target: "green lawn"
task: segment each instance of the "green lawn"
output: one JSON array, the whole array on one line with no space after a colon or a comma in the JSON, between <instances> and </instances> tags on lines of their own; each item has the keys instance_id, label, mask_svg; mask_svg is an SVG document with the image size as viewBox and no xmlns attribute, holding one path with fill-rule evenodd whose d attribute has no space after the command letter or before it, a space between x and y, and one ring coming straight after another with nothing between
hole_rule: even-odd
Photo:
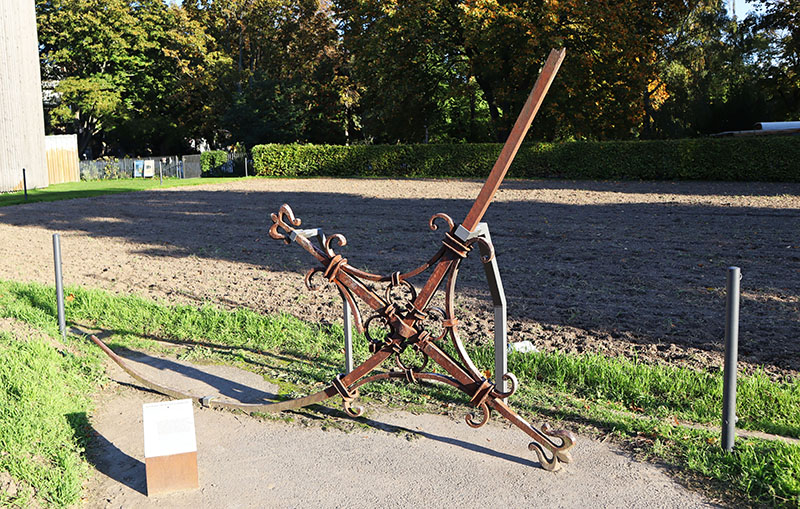
<instances>
[{"instance_id":1,"label":"green lawn","mask_svg":"<svg viewBox=\"0 0 800 509\"><path fill-rule=\"evenodd\" d=\"M721 412L721 374L671 366L656 366L622 358L554 353L513 354L509 355L509 369L519 377L521 387L509 402L527 418L536 422L545 421L588 434L609 435L646 457L665 463L697 477L717 480L751 503L787 507L800 507L800 446L776 441L739 438L733 454L721 452L718 432L682 427L675 420L718 426ZM100 328L110 333L107 341L113 348L128 347L181 358L234 365L256 372L280 386L282 394L295 397L317 391L343 369L342 332L338 326L322 327L285 315L263 315L244 309L228 311L211 306L170 305L132 296L116 296L103 291L69 287L66 307L67 321ZM740 376L738 387L739 427L800 437L800 380L772 381L762 373ZM58 338L53 287L0 280L0 315L25 321L53 337ZM45 345L3 350L9 341L0 341L0 361L19 377L29 373L46 373L45 364L79 366L89 387L100 379L93 368L96 354L76 337L69 339L82 353L66 357L45 352ZM361 387L362 399L419 410L438 411L444 402L466 403L468 398L448 387L381 382ZM49 485L58 480L39 478L25 468L1 466L41 492L44 502L58 505L65 500L75 500L75 479L83 475L80 465L68 462L54 466L65 470L63 487ZM0 408L22 407L23 402L47 397L40 389L13 386ZM48 421L53 428L65 428L56 415L86 413L84 402L76 401L72 410L60 408ZM470 353L478 366L492 366L492 348L470 348ZM57 451L50 442L63 439L63 432L54 432L43 439L44 451ZM356 360L367 357L366 339L355 337ZM24 407L12 414L21 422L41 418ZM0 444L7 443L8 422L0 422ZM65 451L80 451L81 434L75 433L76 444ZM56 383L53 379L42 379L42 387ZM338 402L332 400L324 404L337 408ZM48 397L45 405L56 404Z\"/></svg>"},{"instance_id":2,"label":"green lawn","mask_svg":"<svg viewBox=\"0 0 800 509\"><path fill-rule=\"evenodd\" d=\"M186 179L168 178L164 177L162 185L158 178L142 179L117 179L85 181L52 185L43 189L33 189L28 191L28 198L26 202L23 192L4 193L0 194L0 207L28 203L62 200L153 189L237 181L245 177L235 178L202 178Z\"/></svg>"}]
</instances>

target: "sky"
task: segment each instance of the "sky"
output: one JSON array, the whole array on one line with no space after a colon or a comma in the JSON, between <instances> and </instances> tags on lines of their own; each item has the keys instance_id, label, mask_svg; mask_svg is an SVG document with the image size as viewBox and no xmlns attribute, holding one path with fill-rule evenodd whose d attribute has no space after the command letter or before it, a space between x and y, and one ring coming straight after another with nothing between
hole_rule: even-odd
<instances>
[{"instance_id":1,"label":"sky","mask_svg":"<svg viewBox=\"0 0 800 509\"><path fill-rule=\"evenodd\" d=\"M747 2L744 0L728 0L728 10L729 14L733 14L735 6L735 12L737 19L743 19L749 13L754 10L756 10L760 7L760 3L755 3Z\"/></svg>"}]
</instances>

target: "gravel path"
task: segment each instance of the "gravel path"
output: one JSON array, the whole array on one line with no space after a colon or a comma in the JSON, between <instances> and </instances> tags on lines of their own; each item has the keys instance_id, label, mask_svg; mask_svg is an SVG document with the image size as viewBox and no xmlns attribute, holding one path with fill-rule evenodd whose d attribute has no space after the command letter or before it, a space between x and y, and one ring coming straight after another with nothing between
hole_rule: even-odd
<instances>
[{"instance_id":1,"label":"gravel path","mask_svg":"<svg viewBox=\"0 0 800 509\"><path fill-rule=\"evenodd\" d=\"M86 508L151 507L195 508L200 507L318 507L385 508L474 506L479 507L633 507L674 508L714 507L701 495L686 489L653 464L637 462L614 446L581 436L572 450L575 461L554 474L540 469L534 454L527 450L527 436L515 428L510 428L493 421L476 431L468 427L461 416L417 414L368 406L363 425L352 426L352 420L323 420L294 413L294 422L261 420L240 414L199 408L194 409L198 449L200 489L150 497L146 496L141 404L160 400L159 396L130 387L133 380L109 361L110 376L118 382L106 390L101 408L89 419L95 434L87 453L97 469L87 487ZM195 365L185 362L139 355L131 365L159 382L188 389L195 394L230 396L234 392L240 401L255 402L276 389L255 374L228 367ZM338 421L348 430L337 429Z\"/></svg>"},{"instance_id":2,"label":"gravel path","mask_svg":"<svg viewBox=\"0 0 800 509\"><path fill-rule=\"evenodd\" d=\"M509 303L510 340L530 340L540 348L579 352L593 351L701 367L721 365L726 267L737 264L743 270L740 355L745 367L761 366L775 376L798 374L800 364L800 184L542 181L507 181L487 213ZM208 185L0 208L0 278L52 282L51 233L62 233L65 282L160 298L170 302L210 302L229 307L245 306L264 312L285 311L311 321L341 321L339 298L330 288L310 295L303 287L302 274L313 265L311 258L295 246L287 247L267 237L268 215L285 202L291 204L305 227L322 227L328 234L343 233L349 242L341 251L354 266L383 274L413 268L430 257L438 247L442 233L429 231L426 223L433 213L446 212L457 221L463 217L480 189L481 181L322 179L299 180L259 179L216 185ZM462 334L470 341L487 341L491 336L491 308L480 263L474 254L460 271L458 292Z\"/></svg>"}]
</instances>

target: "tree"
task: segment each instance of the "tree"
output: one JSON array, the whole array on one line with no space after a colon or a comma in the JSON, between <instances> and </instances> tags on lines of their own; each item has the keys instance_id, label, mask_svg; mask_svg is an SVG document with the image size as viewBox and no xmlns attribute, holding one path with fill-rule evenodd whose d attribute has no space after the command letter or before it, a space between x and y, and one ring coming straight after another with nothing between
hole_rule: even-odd
<instances>
[{"instance_id":1,"label":"tree","mask_svg":"<svg viewBox=\"0 0 800 509\"><path fill-rule=\"evenodd\" d=\"M338 37L329 13L315 0L195 0L185 6L190 17L206 26L214 41L214 49L230 58L235 64L228 69L221 90L223 101L218 117L226 135L216 141L223 144L241 141L248 145L258 142L310 141L317 142L344 142L348 124L345 112L354 100L348 77L341 71L343 67Z\"/></svg>"},{"instance_id":2,"label":"tree","mask_svg":"<svg viewBox=\"0 0 800 509\"><path fill-rule=\"evenodd\" d=\"M101 155L113 147L122 150L157 153L182 149L187 136L201 134L204 128L201 118L205 106L201 95L213 86L214 71L221 60L219 55L209 54L206 48L207 38L201 25L189 20L182 8L167 5L163 0L38 0L37 6L41 60L44 78L58 82L56 89L62 101L51 113L52 121L57 129L77 131L80 151Z\"/></svg>"},{"instance_id":3,"label":"tree","mask_svg":"<svg viewBox=\"0 0 800 509\"><path fill-rule=\"evenodd\" d=\"M797 120L800 116L800 2L787 0L759 0L763 11L763 15L754 17L753 24L755 29L763 32L773 44L770 48L771 51L761 63L765 68L765 78L773 92L775 99L780 101L783 112L777 114L777 119Z\"/></svg>"},{"instance_id":4,"label":"tree","mask_svg":"<svg viewBox=\"0 0 800 509\"><path fill-rule=\"evenodd\" d=\"M334 2L340 19L346 48L353 56L357 81L365 83L364 104L371 106L371 115L382 117L382 125L399 125L411 134L403 139L419 138L419 127L430 118L442 115L443 98L457 89L470 93L469 83L477 84L498 141L505 138L550 48L564 45L569 56L534 132L541 137L625 137L635 135L644 115L644 94L657 73L657 48L692 4L681 0L588 2L571 0L557 2L488 0L429 0L417 2L389 2L373 0L338 0Z\"/></svg>"},{"instance_id":5,"label":"tree","mask_svg":"<svg viewBox=\"0 0 800 509\"><path fill-rule=\"evenodd\" d=\"M44 79L59 81L56 91L62 95L62 102L53 113L53 119L56 124L68 126L74 121L79 141L79 152L84 153L95 136L110 126L122 103L122 97L128 83L132 64L129 51L130 40L136 38L138 29L126 3L122 0L38 0L37 7L39 40Z\"/></svg>"}]
</instances>

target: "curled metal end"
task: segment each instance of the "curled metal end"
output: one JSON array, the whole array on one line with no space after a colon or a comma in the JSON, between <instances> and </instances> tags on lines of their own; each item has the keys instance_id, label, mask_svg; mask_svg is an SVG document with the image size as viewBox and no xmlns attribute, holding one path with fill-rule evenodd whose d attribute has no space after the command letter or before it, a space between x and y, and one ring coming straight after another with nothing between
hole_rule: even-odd
<instances>
[{"instance_id":1,"label":"curled metal end","mask_svg":"<svg viewBox=\"0 0 800 509\"><path fill-rule=\"evenodd\" d=\"M555 454L550 458L548 458L542 445L534 441L529 444L528 448L536 453L539 461L543 469L551 472L560 470L561 464Z\"/></svg>"},{"instance_id":2,"label":"curled metal end","mask_svg":"<svg viewBox=\"0 0 800 509\"><path fill-rule=\"evenodd\" d=\"M352 400L348 401L349 400L343 400L343 407L345 411L349 416L354 417L360 417L364 412L364 407L360 406L352 406ZM358 391L356 390L353 394L353 399L358 398Z\"/></svg>"},{"instance_id":3,"label":"curled metal end","mask_svg":"<svg viewBox=\"0 0 800 509\"><path fill-rule=\"evenodd\" d=\"M495 251L492 243L488 241L482 237L476 237L466 244L471 247L476 242L482 245L484 249L481 249L481 253L487 252L486 254L481 256L481 262L485 264L490 262L494 259L495 255Z\"/></svg>"},{"instance_id":4,"label":"curled metal end","mask_svg":"<svg viewBox=\"0 0 800 509\"><path fill-rule=\"evenodd\" d=\"M287 236L295 229L292 227L297 227L301 225L301 220L295 216L291 208L288 204L283 204L280 208L277 214L271 214L271 218L274 224L270 227L269 232L270 237L277 240L282 240L287 244L292 243Z\"/></svg>"},{"instance_id":5,"label":"curled metal end","mask_svg":"<svg viewBox=\"0 0 800 509\"><path fill-rule=\"evenodd\" d=\"M477 408L481 411L482 416L480 420L477 420L475 414L471 412L466 415L465 418L466 423L471 427L476 429L481 427L487 423L490 417L490 411L486 403L480 403Z\"/></svg>"},{"instance_id":6,"label":"curled metal end","mask_svg":"<svg viewBox=\"0 0 800 509\"><path fill-rule=\"evenodd\" d=\"M347 243L345 236L341 234L334 234L326 240L325 245L325 249L327 254L332 257L336 255L333 250L332 243L335 239L337 242L339 247L344 247Z\"/></svg>"},{"instance_id":7,"label":"curled metal end","mask_svg":"<svg viewBox=\"0 0 800 509\"><path fill-rule=\"evenodd\" d=\"M359 397L359 393L358 388L349 393L349 396L343 396L343 407L345 411L349 416L354 417L360 417L364 412L364 408L360 406L352 406L353 401Z\"/></svg>"},{"instance_id":8,"label":"curled metal end","mask_svg":"<svg viewBox=\"0 0 800 509\"><path fill-rule=\"evenodd\" d=\"M543 436L543 442L534 441L529 444L529 450L535 451L543 469L550 471L556 471L560 469L562 464L571 463L572 457L569 451L574 445L576 438L572 432L565 430L552 430L549 425L545 423L542 427L541 432L545 435L560 439L561 444L556 444L547 438ZM550 457L547 456L549 451Z\"/></svg>"},{"instance_id":9,"label":"curled metal end","mask_svg":"<svg viewBox=\"0 0 800 509\"><path fill-rule=\"evenodd\" d=\"M315 291L319 290L320 286L313 284L313 277L317 274L321 274L325 271L318 267L307 270L304 279L305 286L311 291Z\"/></svg>"},{"instance_id":10,"label":"curled metal end","mask_svg":"<svg viewBox=\"0 0 800 509\"><path fill-rule=\"evenodd\" d=\"M552 430L549 425L545 423L542 427L542 431L549 436L559 438L562 444L554 449L554 453L558 460L564 463L568 463L572 462L572 457L569 450L573 447L576 441L576 437L571 431L565 430Z\"/></svg>"},{"instance_id":11,"label":"curled metal end","mask_svg":"<svg viewBox=\"0 0 800 509\"><path fill-rule=\"evenodd\" d=\"M450 216L444 213L437 213L432 216L429 221L429 225L430 229L434 231L438 230L438 226L434 223L436 219L443 219L448 225L450 231L452 231L454 227L454 222Z\"/></svg>"},{"instance_id":12,"label":"curled metal end","mask_svg":"<svg viewBox=\"0 0 800 509\"><path fill-rule=\"evenodd\" d=\"M508 372L503 375L502 380L508 382L511 386L508 392L501 392L497 391L498 397L505 399L511 396L515 393L517 389L519 384L516 376L512 373Z\"/></svg>"}]
</instances>

